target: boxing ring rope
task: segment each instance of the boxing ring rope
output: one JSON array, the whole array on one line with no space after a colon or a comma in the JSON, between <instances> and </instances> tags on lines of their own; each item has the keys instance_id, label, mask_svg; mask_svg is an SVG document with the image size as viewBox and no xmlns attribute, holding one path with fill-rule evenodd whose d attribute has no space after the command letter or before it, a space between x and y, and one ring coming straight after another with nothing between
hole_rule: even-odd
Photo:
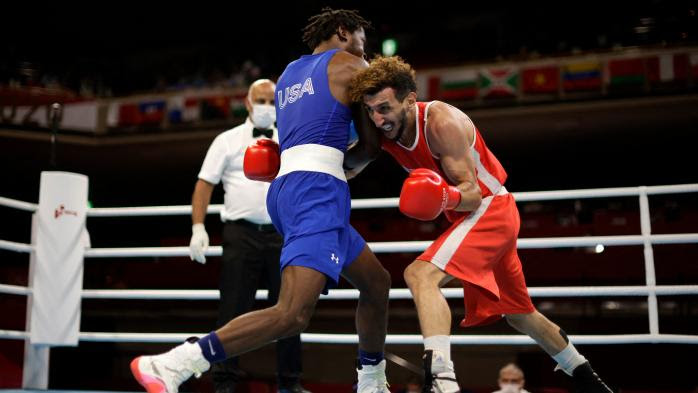
<instances>
[{"instance_id":1,"label":"boxing ring rope","mask_svg":"<svg viewBox=\"0 0 698 393\"><path fill-rule=\"evenodd\" d=\"M620 236L592 236L570 237L540 238L529 238L519 239L517 248L522 249L589 247L601 244L609 246L643 245L645 241L645 236L639 235L624 235ZM117 248L90 248L85 251L85 256L95 258L126 257L180 257L189 256L189 247L176 246L174 247L139 247ZM420 252L426 249L433 241L398 241L394 242L367 242L374 253L408 252ZM689 233L685 234L674 234L648 235L651 244L679 244L698 243L698 233ZM33 252L33 247L29 244L0 240L0 249L26 253ZM206 252L206 256L222 256L222 246L210 246Z\"/></svg>"},{"instance_id":2,"label":"boxing ring rope","mask_svg":"<svg viewBox=\"0 0 698 393\"><path fill-rule=\"evenodd\" d=\"M570 339L579 345L641 344L698 344L697 336L690 335L668 334L617 334L615 335L569 335ZM202 332L192 333L118 333L96 332L80 332L80 341L87 342L149 343L180 343L193 336L201 336ZM451 344L462 345L536 345L535 341L528 336L520 335L452 335ZM358 344L358 335L348 334L301 333L301 340L305 343L328 344ZM386 335L386 344L395 344L420 345L424 342L422 336L418 334L405 334L401 335ZM8 339L28 339L30 333L19 331L0 331Z\"/></svg>"},{"instance_id":3,"label":"boxing ring rope","mask_svg":"<svg viewBox=\"0 0 698 393\"><path fill-rule=\"evenodd\" d=\"M640 203L641 235L534 238L518 239L518 249L538 248L585 247L601 244L610 246L631 245L644 245L646 286L533 287L528 290L532 297L594 297L617 296L648 296L649 333L621 335L570 335L579 344L622 344L657 343L698 344L698 335L659 334L657 296L698 295L698 285L656 285L652 244L679 244L698 243L698 233L651 235L648 195L687 193L698 193L698 184L678 185L513 193L517 202L551 200L637 196ZM199 300L215 300L219 298L218 290L81 290L82 299ZM197 333L133 333L79 332L79 341L164 343L179 342ZM84 257L89 258L132 257L173 257L190 255L188 247L131 247L127 248L86 248ZM112 208L88 208L87 217L108 217L186 215L191 214L191 206L126 207ZM535 342L527 336L517 335L454 335L451 343L467 345L529 345ZM404 242L373 242L368 245L377 253L423 251L432 241L408 241ZM358 336L349 334L302 333L302 341L311 343L358 344ZM385 208L398 207L398 197L352 200L352 209ZM358 298L358 291L353 289L335 289L320 298L327 300L349 300ZM23 253L33 253L34 245L0 239L0 249ZM0 197L0 206L33 212L39 208L36 204ZM387 335L387 344L422 344L422 335ZM0 284L0 293L14 295L31 295L32 289L28 287ZM0 339L27 339L30 333L14 330L0 330ZM390 299L412 299L408 289L401 288L390 290ZM441 290L447 298L462 298L462 288L446 288ZM219 245L207 250L207 256L220 256L223 250ZM208 213L218 213L223 205L210 205ZM258 290L256 299L266 299L267 290Z\"/></svg>"}]
</instances>

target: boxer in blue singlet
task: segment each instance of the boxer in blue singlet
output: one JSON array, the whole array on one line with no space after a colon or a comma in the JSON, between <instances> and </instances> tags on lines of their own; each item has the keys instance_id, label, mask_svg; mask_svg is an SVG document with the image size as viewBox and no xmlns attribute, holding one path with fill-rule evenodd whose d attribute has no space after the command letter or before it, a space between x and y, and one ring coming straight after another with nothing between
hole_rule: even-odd
<instances>
[{"instance_id":1,"label":"boxer in blue singlet","mask_svg":"<svg viewBox=\"0 0 698 393\"><path fill-rule=\"evenodd\" d=\"M300 333L307 327L319 296L336 285L340 274L360 291L356 317L356 325L359 341L358 393L389 393L386 382L383 350L387 327L387 311L390 276L348 221L351 201L344 170L364 161L363 156L376 154L371 149L379 133L370 124L363 110L351 111L347 85L358 70L368 67L364 57L365 29L371 25L355 11L326 9L311 18L303 31L303 40L314 51L289 64L277 83L276 106L281 158L280 170L267 195L267 208L275 226L285 239L281 255L282 281L278 302L275 306L241 315L219 329L193 342L183 344L162 355L137 357L131 364L133 374L149 393L176 392L180 382L209 369L211 363L242 354L278 339ZM360 138L357 144L345 158L353 113Z\"/></svg>"}]
</instances>

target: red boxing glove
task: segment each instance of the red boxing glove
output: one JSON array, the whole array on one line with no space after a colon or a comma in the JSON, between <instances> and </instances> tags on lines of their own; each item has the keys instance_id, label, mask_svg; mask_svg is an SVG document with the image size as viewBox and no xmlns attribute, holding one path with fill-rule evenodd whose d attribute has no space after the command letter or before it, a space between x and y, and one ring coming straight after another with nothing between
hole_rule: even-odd
<instances>
[{"instance_id":1,"label":"red boxing glove","mask_svg":"<svg viewBox=\"0 0 698 393\"><path fill-rule=\"evenodd\" d=\"M461 198L460 192L456 187L448 185L444 179L437 173L431 170L424 168L419 168L410 172L409 176L403 184L400 196L399 208L402 213L413 218L425 221L429 221L435 219L444 209L451 210L455 208L460 202Z\"/></svg>"},{"instance_id":2,"label":"red boxing glove","mask_svg":"<svg viewBox=\"0 0 698 393\"><path fill-rule=\"evenodd\" d=\"M246 150L243 165L243 170L246 177L251 180L271 182L277 176L280 166L280 162L279 145L274 141L270 139L258 139L254 145L250 145Z\"/></svg>"}]
</instances>

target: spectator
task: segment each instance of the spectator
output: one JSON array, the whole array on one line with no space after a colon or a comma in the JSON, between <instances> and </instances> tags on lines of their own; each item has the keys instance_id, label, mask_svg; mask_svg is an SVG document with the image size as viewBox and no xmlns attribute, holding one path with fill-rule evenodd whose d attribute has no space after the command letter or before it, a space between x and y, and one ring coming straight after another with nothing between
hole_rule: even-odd
<instances>
[{"instance_id":1,"label":"spectator","mask_svg":"<svg viewBox=\"0 0 698 393\"><path fill-rule=\"evenodd\" d=\"M492 393L530 393L524 389L525 380L523 371L514 363L509 363L499 370L498 384L500 389Z\"/></svg>"}]
</instances>

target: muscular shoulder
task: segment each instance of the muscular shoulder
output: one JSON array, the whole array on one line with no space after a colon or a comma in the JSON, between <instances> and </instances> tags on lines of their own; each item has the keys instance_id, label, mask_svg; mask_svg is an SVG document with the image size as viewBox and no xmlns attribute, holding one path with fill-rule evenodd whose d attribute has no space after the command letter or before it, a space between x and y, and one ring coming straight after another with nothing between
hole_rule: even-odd
<instances>
[{"instance_id":1,"label":"muscular shoulder","mask_svg":"<svg viewBox=\"0 0 698 393\"><path fill-rule=\"evenodd\" d=\"M337 51L331 60L328 67L328 78L332 95L340 102L348 107L352 104L348 93L348 87L353 76L357 71L368 66L365 60L359 57L353 55L345 51Z\"/></svg>"},{"instance_id":2,"label":"muscular shoulder","mask_svg":"<svg viewBox=\"0 0 698 393\"><path fill-rule=\"evenodd\" d=\"M456 146L463 146L470 145L474 135L474 127L467 115L458 109L446 103L439 101L435 101L429 106L428 119L428 127L427 129L429 141L432 148L437 154Z\"/></svg>"},{"instance_id":3,"label":"muscular shoulder","mask_svg":"<svg viewBox=\"0 0 698 393\"><path fill-rule=\"evenodd\" d=\"M335 53L329 64L330 69L329 70L331 76L337 79L345 79L348 81L352 77L355 72L368 67L368 63L364 59L351 54L348 52L341 50Z\"/></svg>"}]
</instances>

